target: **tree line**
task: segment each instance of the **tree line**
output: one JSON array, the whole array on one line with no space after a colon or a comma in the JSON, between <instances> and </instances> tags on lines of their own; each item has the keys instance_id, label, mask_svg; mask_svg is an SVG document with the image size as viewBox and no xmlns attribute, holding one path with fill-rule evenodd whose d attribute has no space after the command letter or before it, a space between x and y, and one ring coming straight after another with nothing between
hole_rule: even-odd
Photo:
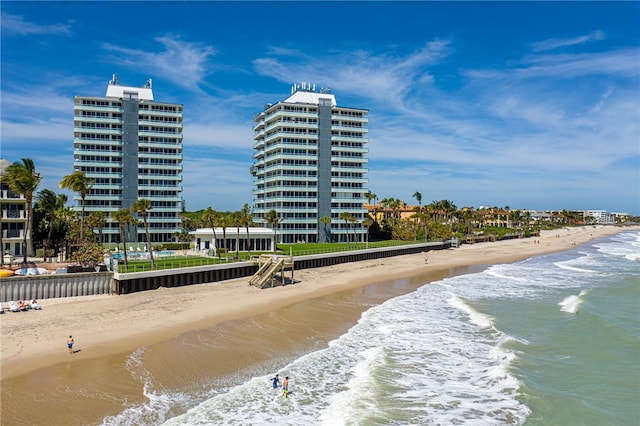
<instances>
[{"instance_id":1,"label":"tree line","mask_svg":"<svg viewBox=\"0 0 640 426\"><path fill-rule=\"evenodd\" d=\"M24 262L34 253L33 241L42 241L44 258L58 252L64 244L76 247L78 258L97 256L103 241L103 229L107 224L107 214L103 211L92 211L87 215L85 209L86 198L95 183L79 170L63 177L59 183L59 187L77 193L80 199L80 213L67 206L67 196L48 189L38 191L42 178L32 159L24 158L7 166L5 174L0 179L13 192L25 197L25 226L22 245ZM371 241L388 239L407 240L432 240L447 239L456 234L470 234L477 230L493 226L527 229L532 224L530 212L523 210L511 210L508 206L477 209L470 207L459 209L452 201L444 199L424 205L422 194L417 191L412 195L418 206L409 206L403 200L391 197L379 199L377 195L369 191L364 195L373 211L361 222L349 212L341 212L337 219L344 222L349 240L349 230L353 230L353 240L357 239L356 226L367 228L367 236ZM221 247L212 248L227 253L226 234L228 228L247 229L247 248L250 254L249 228L255 224L254 217L248 204L244 204L240 210L231 212L216 211L210 206L198 212L182 212L182 230L173 235L178 242L189 243L193 238L189 231L198 228L211 228L217 242L216 228L222 228ZM154 268L153 248L150 241L148 218L153 208L151 200L142 198L134 202L130 208L124 208L111 213L111 219L118 223L120 238L126 259L126 233L130 230L129 225L143 225L151 261ZM563 210L552 214L551 222L575 225L585 220L579 212ZM324 242L334 242L329 226L334 220L326 215L318 219ZM261 221L274 228L276 242L278 225L283 221L276 210L269 210ZM0 248L4 246L0 232ZM28 238L31 231L34 238Z\"/></svg>"}]
</instances>

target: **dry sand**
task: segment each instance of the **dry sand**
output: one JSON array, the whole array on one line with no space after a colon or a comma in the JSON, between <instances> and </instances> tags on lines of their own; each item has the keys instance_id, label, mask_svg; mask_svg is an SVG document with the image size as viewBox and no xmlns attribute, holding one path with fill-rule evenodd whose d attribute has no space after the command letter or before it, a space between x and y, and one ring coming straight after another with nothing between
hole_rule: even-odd
<instances>
[{"instance_id":1,"label":"dry sand","mask_svg":"<svg viewBox=\"0 0 640 426\"><path fill-rule=\"evenodd\" d=\"M415 276L431 271L446 271L459 266L480 265L511 262L539 254L570 249L591 239L620 232L623 228L608 226L591 226L542 232L541 237L465 245L457 249L428 252L428 264L420 254L359 262L294 272L298 284L261 290L249 285L247 278L176 288L162 288L157 290L118 296L107 295L41 300L42 310L17 313L6 313L0 317L1 345L1 379L23 375L41 368L67 362L73 357L73 362L132 351L142 346L169 339L187 332L276 310L302 301L397 278ZM67 353L66 342L68 335L73 335L78 352L72 355Z\"/></svg>"}]
</instances>

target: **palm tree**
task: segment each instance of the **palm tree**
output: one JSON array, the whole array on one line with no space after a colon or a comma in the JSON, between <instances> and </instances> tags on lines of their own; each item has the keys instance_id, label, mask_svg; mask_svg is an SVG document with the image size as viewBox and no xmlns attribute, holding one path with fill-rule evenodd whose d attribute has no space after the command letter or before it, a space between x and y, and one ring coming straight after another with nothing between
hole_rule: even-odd
<instances>
[{"instance_id":1,"label":"palm tree","mask_svg":"<svg viewBox=\"0 0 640 426\"><path fill-rule=\"evenodd\" d=\"M368 248L369 238L369 234L370 228L374 222L371 218L366 218L361 222L363 226L365 226L367 230L366 237L366 248Z\"/></svg>"},{"instance_id":2,"label":"palm tree","mask_svg":"<svg viewBox=\"0 0 640 426\"><path fill-rule=\"evenodd\" d=\"M240 211L240 216L241 224L245 226L246 234L247 249L249 258L251 257L251 241L249 233L249 227L253 225L253 215L250 208L248 204L245 203Z\"/></svg>"},{"instance_id":3,"label":"palm tree","mask_svg":"<svg viewBox=\"0 0 640 426\"><path fill-rule=\"evenodd\" d=\"M98 240L100 245L104 244L103 243L103 228L107 225L106 217L106 213L103 211L91 211L87 217L87 223L89 227L98 229Z\"/></svg>"},{"instance_id":4,"label":"palm tree","mask_svg":"<svg viewBox=\"0 0 640 426\"><path fill-rule=\"evenodd\" d=\"M280 222L280 218L278 216L276 211L275 210L271 210L266 213L265 217L265 221L269 224L271 225L274 230L274 253L276 252L277 242L276 233L277 235L277 227Z\"/></svg>"},{"instance_id":5,"label":"palm tree","mask_svg":"<svg viewBox=\"0 0 640 426\"><path fill-rule=\"evenodd\" d=\"M339 219L345 221L346 229L346 242L349 242L349 224L351 221L353 216L348 212L341 212L339 215Z\"/></svg>"},{"instance_id":6,"label":"palm tree","mask_svg":"<svg viewBox=\"0 0 640 426\"><path fill-rule=\"evenodd\" d=\"M127 257L125 231L126 226L136 222L129 209L120 209L111 215L112 219L118 222L120 231L120 238L123 245L124 256L125 266L127 265Z\"/></svg>"},{"instance_id":7,"label":"palm tree","mask_svg":"<svg viewBox=\"0 0 640 426\"><path fill-rule=\"evenodd\" d=\"M241 217L241 211L237 211L229 213L229 223L236 227L236 232L237 230L235 243L236 253L236 259L240 260L239 259L239 254L240 228L243 224Z\"/></svg>"},{"instance_id":8,"label":"palm tree","mask_svg":"<svg viewBox=\"0 0 640 426\"><path fill-rule=\"evenodd\" d=\"M418 201L420 212L422 209L422 203L421 205L422 198L422 194L419 192L417 191L412 195L415 199L416 197L417 203Z\"/></svg>"},{"instance_id":9,"label":"palm tree","mask_svg":"<svg viewBox=\"0 0 640 426\"><path fill-rule=\"evenodd\" d=\"M440 201L440 205L442 209L444 212L445 217L445 221L448 221L450 217L457 209L456 205L452 201L444 199Z\"/></svg>"},{"instance_id":10,"label":"palm tree","mask_svg":"<svg viewBox=\"0 0 640 426\"><path fill-rule=\"evenodd\" d=\"M323 223L324 237L324 242L330 242L329 235L327 232L327 224L328 226L331 222L331 218L328 216L324 216L319 219L319 220L322 225Z\"/></svg>"},{"instance_id":11,"label":"palm tree","mask_svg":"<svg viewBox=\"0 0 640 426\"><path fill-rule=\"evenodd\" d=\"M354 242L357 243L357 238L355 224L356 222L357 224L358 220L354 215L350 214L349 215L348 220L351 225L352 231L353 229L354 238Z\"/></svg>"},{"instance_id":12,"label":"palm tree","mask_svg":"<svg viewBox=\"0 0 640 426\"><path fill-rule=\"evenodd\" d=\"M153 256L153 250L151 244L148 226L148 220L149 212L153 209L152 200L142 198L134 202L131 207L131 210L137 213L141 217L142 217L145 230L146 241L148 246L148 251L150 255L151 267L155 270L155 264Z\"/></svg>"},{"instance_id":13,"label":"palm tree","mask_svg":"<svg viewBox=\"0 0 640 426\"><path fill-rule=\"evenodd\" d=\"M84 228L85 206L85 201L87 193L90 191L93 185L94 181L87 178L86 174L81 171L74 171L72 174L64 176L59 184L60 188L65 188L80 194L81 198L81 222L80 237L81 241L84 241Z\"/></svg>"},{"instance_id":14,"label":"palm tree","mask_svg":"<svg viewBox=\"0 0 640 426\"><path fill-rule=\"evenodd\" d=\"M174 235L177 241L184 244L183 248L183 254L185 257L190 246L191 245L187 243L189 243L195 239L194 235L190 234L188 230L184 229L183 230L175 232Z\"/></svg>"},{"instance_id":15,"label":"palm tree","mask_svg":"<svg viewBox=\"0 0 640 426\"><path fill-rule=\"evenodd\" d=\"M216 232L215 228L219 218L219 213L211 208L210 205L207 209L202 212L200 219L204 225L208 225L212 230L214 240L212 246L213 244L214 256L218 255L217 254L217 239Z\"/></svg>"},{"instance_id":16,"label":"palm tree","mask_svg":"<svg viewBox=\"0 0 640 426\"><path fill-rule=\"evenodd\" d=\"M62 211L67 201L67 196L64 194L57 194L47 188L38 193L36 197L37 201L35 209L41 212L46 223L47 234L47 238L43 244L43 256L47 258L47 249L51 248L51 240L54 224L61 216Z\"/></svg>"},{"instance_id":17,"label":"palm tree","mask_svg":"<svg viewBox=\"0 0 640 426\"><path fill-rule=\"evenodd\" d=\"M226 234L226 230L228 226L233 226L234 224L232 214L229 212L219 212L219 223L222 228L223 234L223 247L225 255L226 260L228 261L228 252Z\"/></svg>"},{"instance_id":18,"label":"palm tree","mask_svg":"<svg viewBox=\"0 0 640 426\"><path fill-rule=\"evenodd\" d=\"M26 262L29 255L33 253L33 243L31 239L27 241L32 227L33 195L36 191L42 179L41 175L36 172L33 160L26 158L21 158L22 163L16 162L7 167L5 176L2 176L2 182L8 186L11 191L25 196L26 204L26 218L23 239L23 261Z\"/></svg>"},{"instance_id":19,"label":"palm tree","mask_svg":"<svg viewBox=\"0 0 640 426\"><path fill-rule=\"evenodd\" d=\"M369 190L366 194L365 192L365 196L369 205L371 205L371 200L375 200L377 197L378 196L370 191Z\"/></svg>"}]
</instances>

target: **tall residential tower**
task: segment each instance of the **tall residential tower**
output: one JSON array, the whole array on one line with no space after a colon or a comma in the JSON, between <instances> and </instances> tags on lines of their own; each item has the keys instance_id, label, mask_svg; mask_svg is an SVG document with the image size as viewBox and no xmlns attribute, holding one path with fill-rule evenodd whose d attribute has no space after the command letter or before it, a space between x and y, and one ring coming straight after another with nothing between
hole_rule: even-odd
<instances>
[{"instance_id":1,"label":"tall residential tower","mask_svg":"<svg viewBox=\"0 0 640 426\"><path fill-rule=\"evenodd\" d=\"M115 74L107 87L106 97L74 97L74 169L83 172L93 183L85 202L87 215L93 211L105 211L108 216L108 226L103 230L104 242L119 242L119 224L110 218L112 213L122 208L130 208L135 201L142 198L151 199L153 207L148 216L149 229L151 242L164 242L173 240L175 234L180 228L182 167L183 107L179 104L154 102L151 79L142 88L120 85ZM127 242L145 242L144 228L140 227L136 231L131 229L126 238Z\"/></svg>"},{"instance_id":2,"label":"tall residential tower","mask_svg":"<svg viewBox=\"0 0 640 426\"><path fill-rule=\"evenodd\" d=\"M250 170L253 176L253 209L256 220L265 222L269 211L275 210L278 221L277 240L283 243L341 241L364 241L366 230L362 224L368 214L364 207L367 190L366 165L368 161L367 136L368 110L337 106L335 96L327 89L316 90L315 85L303 83L292 87L291 94L285 101L265 105L265 109L254 118L254 163ZM330 223L325 225L326 218L330 218Z\"/></svg>"}]
</instances>

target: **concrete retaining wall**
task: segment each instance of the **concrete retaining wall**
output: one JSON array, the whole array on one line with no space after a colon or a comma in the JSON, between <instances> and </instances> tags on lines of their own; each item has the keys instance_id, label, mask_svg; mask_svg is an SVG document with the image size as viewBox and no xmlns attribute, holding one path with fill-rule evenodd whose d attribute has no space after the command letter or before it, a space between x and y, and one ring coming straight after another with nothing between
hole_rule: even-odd
<instances>
[{"instance_id":1,"label":"concrete retaining wall","mask_svg":"<svg viewBox=\"0 0 640 426\"><path fill-rule=\"evenodd\" d=\"M21 277L17 276L0 279L0 302L6 302L12 300L23 300L28 301L32 299L43 299L104 294L111 294L113 291L113 274L110 272L103 272L99 273L94 272L90 273L60 274L28 276Z\"/></svg>"},{"instance_id":2,"label":"concrete retaining wall","mask_svg":"<svg viewBox=\"0 0 640 426\"><path fill-rule=\"evenodd\" d=\"M0 301L42 299L103 294L124 294L157 289L161 287L176 287L221 281L252 276L257 270L257 266L248 261L229 264L204 266L123 274L109 272L62 274L6 278L0 279ZM370 249L346 252L320 254L294 257L294 270L322 267L351 262L420 253L426 251L447 249L452 246L451 241L439 243L422 243L396 247Z\"/></svg>"},{"instance_id":3,"label":"concrete retaining wall","mask_svg":"<svg viewBox=\"0 0 640 426\"><path fill-rule=\"evenodd\" d=\"M188 268L123 274L114 274L114 293L119 294L125 294L148 290L152 290L162 287L175 287L221 281L251 276L257 271L258 267L250 262L240 262L226 265L212 265ZM451 247L451 241L433 243L422 243L396 247L370 249L346 252L301 256L294 257L294 269L297 270L327 266L351 262L420 253L425 251L447 249Z\"/></svg>"}]
</instances>

